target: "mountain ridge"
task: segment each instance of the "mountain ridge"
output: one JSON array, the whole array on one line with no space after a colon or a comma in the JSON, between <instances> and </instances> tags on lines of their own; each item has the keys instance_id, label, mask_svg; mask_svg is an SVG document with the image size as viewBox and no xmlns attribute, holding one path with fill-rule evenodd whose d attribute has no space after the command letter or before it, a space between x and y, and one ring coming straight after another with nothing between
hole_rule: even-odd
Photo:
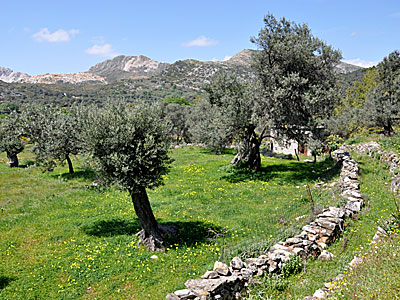
<instances>
[{"instance_id":1,"label":"mountain ridge","mask_svg":"<svg viewBox=\"0 0 400 300\"><path fill-rule=\"evenodd\" d=\"M58 82L75 84L80 83L86 83L105 84L124 79L132 79L132 80L153 78L157 81L167 78L177 82L178 85L197 89L202 85L208 81L211 76L220 70L231 70L241 78L245 79L253 76L250 68L251 60L251 55L259 50L244 49L227 60L221 61L201 61L193 59L189 59L179 60L173 63L166 63L157 61L143 55L133 56L127 56L121 55L96 64L84 72L63 74L47 74L32 76L28 74L14 71L8 68L0 67L0 80L9 83L34 83L53 84ZM337 73L346 74L363 68L342 62L336 67ZM195 84L190 87L189 84Z\"/></svg>"},{"instance_id":2,"label":"mountain ridge","mask_svg":"<svg viewBox=\"0 0 400 300\"><path fill-rule=\"evenodd\" d=\"M0 80L7 83L30 83L35 84L39 83L48 84L53 84L58 82L69 83L74 84L84 82L91 82L95 83L106 84L106 80L102 77L97 75L86 72L73 73L53 74L46 73L46 74L32 76L26 73L16 72L8 68L0 67Z\"/></svg>"}]
</instances>

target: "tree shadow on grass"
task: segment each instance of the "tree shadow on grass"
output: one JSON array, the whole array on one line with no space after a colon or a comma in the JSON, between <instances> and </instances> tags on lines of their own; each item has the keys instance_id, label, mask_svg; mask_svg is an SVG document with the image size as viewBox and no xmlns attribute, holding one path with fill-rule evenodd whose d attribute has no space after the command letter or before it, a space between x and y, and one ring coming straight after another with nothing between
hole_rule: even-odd
<instances>
[{"instance_id":1,"label":"tree shadow on grass","mask_svg":"<svg viewBox=\"0 0 400 300\"><path fill-rule=\"evenodd\" d=\"M217 155L223 155L225 154L234 155L236 150L233 148L224 148L221 153L216 154L207 148L202 146L200 151L202 154Z\"/></svg>"},{"instance_id":2,"label":"tree shadow on grass","mask_svg":"<svg viewBox=\"0 0 400 300\"><path fill-rule=\"evenodd\" d=\"M177 230L178 234L166 238L165 245L172 245L176 244L181 245L192 245L203 242L215 237L210 233L210 229L217 231L221 230L221 228L205 222L199 221L176 221L174 222L160 222L161 225L174 226ZM99 237L109 237L121 235L134 235L142 229L137 219L130 221L119 219L112 219L108 220L98 220L94 222L81 225L81 230L88 235Z\"/></svg>"},{"instance_id":3,"label":"tree shadow on grass","mask_svg":"<svg viewBox=\"0 0 400 300\"><path fill-rule=\"evenodd\" d=\"M27 160L29 161L24 161L24 163L19 165L19 168L27 168L35 165L35 162L31 160Z\"/></svg>"},{"instance_id":4,"label":"tree shadow on grass","mask_svg":"<svg viewBox=\"0 0 400 300\"><path fill-rule=\"evenodd\" d=\"M11 282L15 280L15 278L4 276L0 275L0 290L1 290L7 287Z\"/></svg>"},{"instance_id":5,"label":"tree shadow on grass","mask_svg":"<svg viewBox=\"0 0 400 300\"><path fill-rule=\"evenodd\" d=\"M85 170L76 171L73 173L72 174L68 172L56 175L57 174L52 175L51 177L56 179L60 179L60 178L68 180L76 179L80 179L92 181L96 179L96 174L94 170L89 169L85 169Z\"/></svg>"},{"instance_id":6,"label":"tree shadow on grass","mask_svg":"<svg viewBox=\"0 0 400 300\"><path fill-rule=\"evenodd\" d=\"M81 225L81 230L85 233L89 235L100 237L108 237L122 235L133 235L137 233L141 228L139 223L137 220L129 221L121 219L111 219L109 220L98 220L94 222Z\"/></svg>"},{"instance_id":7,"label":"tree shadow on grass","mask_svg":"<svg viewBox=\"0 0 400 300\"><path fill-rule=\"evenodd\" d=\"M234 167L229 174L220 178L233 183L252 180L259 181L269 181L273 179L288 184L303 184L318 180L328 181L340 173L340 165L335 163L332 159L324 159L326 160L315 163L305 162L292 162L273 165L270 165L266 167L262 167L258 172L244 168L240 168Z\"/></svg>"},{"instance_id":8,"label":"tree shadow on grass","mask_svg":"<svg viewBox=\"0 0 400 300\"><path fill-rule=\"evenodd\" d=\"M173 222L160 223L169 226L175 226L179 232L177 234L166 239L166 245L175 245L173 244L191 246L197 243L203 243L215 237L210 230L211 229L218 232L222 229L221 227L208 223L200 221L177 221Z\"/></svg>"}]
</instances>

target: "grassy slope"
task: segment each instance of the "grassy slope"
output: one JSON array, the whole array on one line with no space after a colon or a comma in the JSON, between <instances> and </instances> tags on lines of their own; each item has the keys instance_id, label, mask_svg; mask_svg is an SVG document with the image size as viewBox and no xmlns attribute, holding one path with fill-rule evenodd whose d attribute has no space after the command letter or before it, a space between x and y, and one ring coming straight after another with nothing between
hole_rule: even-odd
<instances>
[{"instance_id":1,"label":"grassy slope","mask_svg":"<svg viewBox=\"0 0 400 300\"><path fill-rule=\"evenodd\" d=\"M165 177L165 185L149 193L153 209L158 220L162 223L174 223L180 227L180 235L169 242L169 250L165 253L156 253L159 259L151 259L152 253L135 247L137 241L134 235L140 228L127 194L111 188L101 192L86 186L91 184L92 174L80 168L74 176L67 175L64 167L52 173L43 173L37 168L8 169L2 153L0 167L0 295L2 299L146 299L164 299L166 293L182 288L185 281L190 278L197 278L210 268L216 259L228 260L231 256L249 249L249 245L264 243L264 247L299 227L302 223L293 223L294 217L307 214L309 210L304 184L323 179L332 179L336 172L326 169L332 162L322 162L315 165L309 163L279 160L269 158L263 160L263 170L260 174L244 173L229 173L226 167L232 158L232 154L216 156L197 148L182 148L173 150L172 156L175 160L170 173ZM325 206L335 201L329 191L313 192L319 206ZM216 241L209 229L220 232L222 228L231 229L225 236L225 247L221 237ZM32 158L28 152L21 156L22 164Z\"/></svg>"},{"instance_id":2,"label":"grassy slope","mask_svg":"<svg viewBox=\"0 0 400 300\"><path fill-rule=\"evenodd\" d=\"M283 285L287 287L282 291L278 291L270 281L266 280L249 295L249 299L301 299L306 296L312 296L314 292L339 274L345 272L348 277L347 267L352 259L365 253L371 248L371 241L377 229L378 221L388 219L391 213L395 211L395 206L392 195L388 188L390 184L391 176L386 168L377 161L360 155L352 154L359 163L361 168L361 190L367 201L366 206L356 220L349 220L349 224L345 230L344 235L346 242L341 238L327 249L336 256L333 260L328 262L319 260L309 261L306 267L306 271L286 279ZM358 272L358 277L346 278L347 285L352 284L352 287L342 286L333 299L399 299L394 297L400 291L399 266L389 266L387 252L394 252L382 245L370 260L364 269L377 268L377 263L382 269L373 276L364 271ZM379 273L391 274L392 280L385 280ZM399 251L398 237L394 242L395 248ZM368 292L360 293L360 289L368 286ZM354 297L354 292L359 295L364 295L360 298ZM396 260L391 263L397 265ZM361 288L356 284L360 283ZM372 294L376 295L370 298Z\"/></svg>"}]
</instances>

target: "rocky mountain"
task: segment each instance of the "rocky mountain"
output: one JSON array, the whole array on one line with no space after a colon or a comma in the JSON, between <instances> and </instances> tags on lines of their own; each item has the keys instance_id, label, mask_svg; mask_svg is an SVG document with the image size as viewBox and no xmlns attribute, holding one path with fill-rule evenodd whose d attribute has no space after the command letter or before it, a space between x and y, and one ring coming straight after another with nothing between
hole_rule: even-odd
<instances>
[{"instance_id":1,"label":"rocky mountain","mask_svg":"<svg viewBox=\"0 0 400 300\"><path fill-rule=\"evenodd\" d=\"M253 76L251 72L249 63L252 50L244 50L227 61L200 61L192 59L179 60L171 64L159 62L142 55L140 56L118 56L95 65L88 70L89 73L104 77L111 84L116 81L124 79L137 80L141 81L136 83L141 87L145 85L155 88L169 84L181 88L195 90L201 89L210 79L215 73L221 70L229 70L237 74L239 78L245 80Z\"/></svg>"},{"instance_id":2,"label":"rocky mountain","mask_svg":"<svg viewBox=\"0 0 400 300\"><path fill-rule=\"evenodd\" d=\"M245 81L254 76L248 65L232 64L228 62L214 62L210 61L206 62L197 61L197 60L189 59L178 61L170 65L157 76L153 77L153 80L157 80L159 82L172 82L180 87L191 89L200 90L205 84L209 82L213 75L221 70L234 72L241 80Z\"/></svg>"},{"instance_id":3,"label":"rocky mountain","mask_svg":"<svg viewBox=\"0 0 400 300\"><path fill-rule=\"evenodd\" d=\"M25 73L15 72L12 70L8 68L0 67L0 80L8 83L15 82L23 82L29 78L30 77L29 75Z\"/></svg>"},{"instance_id":4,"label":"rocky mountain","mask_svg":"<svg viewBox=\"0 0 400 300\"><path fill-rule=\"evenodd\" d=\"M30 83L34 84L41 83L45 84L66 83L70 83L74 84L84 82L90 82L94 83L105 84L106 80L102 77L86 72L75 73L63 74L46 74L34 76L29 75L25 73L15 72L8 68L0 67L0 80L7 83Z\"/></svg>"},{"instance_id":5,"label":"rocky mountain","mask_svg":"<svg viewBox=\"0 0 400 300\"><path fill-rule=\"evenodd\" d=\"M77 84L78 83L87 83L104 84L109 83L123 79L130 79L134 80L143 79L151 79L157 82L170 81L179 86L196 90L200 88L217 72L221 70L230 70L237 74L239 78L246 79L253 77L250 67L251 61L251 57L257 50L244 49L226 61L200 61L192 59L180 60L171 64L156 61L142 55L138 56L119 56L99 63L92 67L86 72L63 74L48 74L32 76L25 73L15 72L7 68L0 67L0 80L9 83L42 83L46 84L65 83ZM336 68L339 73L346 74L362 68L342 62Z\"/></svg>"},{"instance_id":6,"label":"rocky mountain","mask_svg":"<svg viewBox=\"0 0 400 300\"><path fill-rule=\"evenodd\" d=\"M250 66L251 62L251 57L255 52L256 54L257 50L245 49L233 56L229 59L223 62L224 63L225 63L233 65L239 65Z\"/></svg>"},{"instance_id":7,"label":"rocky mountain","mask_svg":"<svg viewBox=\"0 0 400 300\"><path fill-rule=\"evenodd\" d=\"M336 67L337 72L343 74L349 74L349 73L363 69L364 68L354 65L343 62L340 62Z\"/></svg>"},{"instance_id":8,"label":"rocky mountain","mask_svg":"<svg viewBox=\"0 0 400 300\"><path fill-rule=\"evenodd\" d=\"M142 55L138 56L125 56L121 55L116 57L97 64L89 69L88 73L104 77L109 82L121 79L133 79L148 78L152 76L157 75L163 70L169 66L169 64L156 61Z\"/></svg>"},{"instance_id":9,"label":"rocky mountain","mask_svg":"<svg viewBox=\"0 0 400 300\"><path fill-rule=\"evenodd\" d=\"M48 74L33 76L31 76L23 82L30 83L41 83L45 84L64 83L68 83L75 84L85 82L89 82L103 84L107 84L106 80L102 77L97 75L86 72L82 72L78 73L55 74Z\"/></svg>"},{"instance_id":10,"label":"rocky mountain","mask_svg":"<svg viewBox=\"0 0 400 300\"><path fill-rule=\"evenodd\" d=\"M0 68L0 102L26 103L31 102L52 103L91 102L89 101L101 102L113 96L123 97L129 101L140 99L148 101L158 101L170 97L182 97L189 101L193 101L201 92L205 84L209 82L215 73L222 70L234 72L238 78L245 81L254 76L250 66L251 56L256 50L244 49L226 61L200 61L192 59L179 60L171 64L159 62L144 56L119 56L95 65L86 72L67 74L48 74L33 76L24 73L16 72L6 68ZM341 74L343 90L351 86L353 81L361 79L365 69L344 63L340 63L337 67L337 71Z\"/></svg>"}]
</instances>

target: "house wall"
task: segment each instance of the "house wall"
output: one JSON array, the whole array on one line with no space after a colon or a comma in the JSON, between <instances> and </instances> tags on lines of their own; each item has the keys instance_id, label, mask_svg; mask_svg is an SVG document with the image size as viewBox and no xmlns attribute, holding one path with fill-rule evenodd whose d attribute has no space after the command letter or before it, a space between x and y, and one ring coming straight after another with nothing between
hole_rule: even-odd
<instances>
[{"instance_id":1,"label":"house wall","mask_svg":"<svg viewBox=\"0 0 400 300\"><path fill-rule=\"evenodd\" d=\"M270 143L271 142L273 146L273 152L277 153L290 154L294 156L296 155L296 152L299 152L299 144L295 141L292 140L286 143L283 143L279 144L276 140L272 139L271 139ZM311 156L311 151L305 147L305 153L301 153L301 152L298 154L305 154L309 156Z\"/></svg>"}]
</instances>

